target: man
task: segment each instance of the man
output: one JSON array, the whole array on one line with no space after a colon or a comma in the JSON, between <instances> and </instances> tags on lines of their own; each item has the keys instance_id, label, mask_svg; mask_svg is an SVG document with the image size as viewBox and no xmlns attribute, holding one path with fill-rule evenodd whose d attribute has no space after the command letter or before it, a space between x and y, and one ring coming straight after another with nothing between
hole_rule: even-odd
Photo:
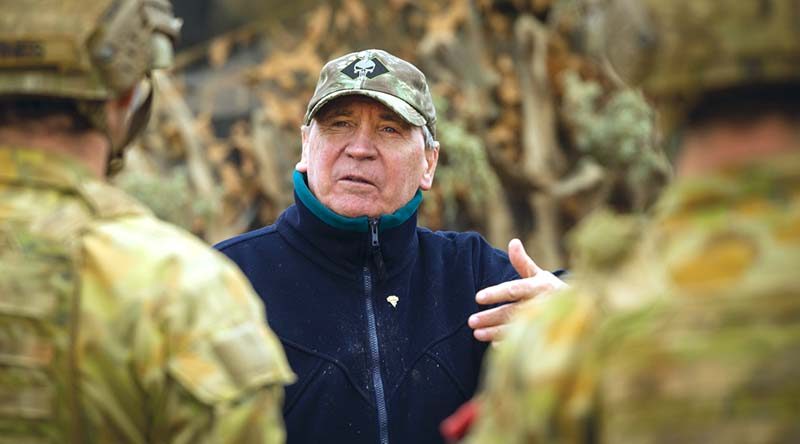
<instances>
[{"instance_id":1,"label":"man","mask_svg":"<svg viewBox=\"0 0 800 444\"><path fill-rule=\"evenodd\" d=\"M265 326L262 306L235 266L191 236L152 217L149 212L103 180L109 170L120 167L124 147L145 120L151 98L147 80L152 70L171 62L172 42L180 24L172 15L171 6L164 0L41 0L34 3L0 0L0 169L0 438L3 442L113 443L279 443L285 441L280 412L282 388L292 377L277 339Z\"/></svg>"},{"instance_id":2,"label":"man","mask_svg":"<svg viewBox=\"0 0 800 444\"><path fill-rule=\"evenodd\" d=\"M511 260L474 233L436 233L416 226L416 216L423 192L431 187L439 154L434 106L424 75L413 65L381 50L367 50L338 58L324 65L302 127L302 155L294 174L296 204L287 209L275 224L221 243L218 248L234 260L244 271L269 307L269 320L284 345L299 382L288 388L284 412L289 442L406 443L439 443L438 423L473 394L486 343L497 338L514 303L478 313L467 326L467 320L480 306L531 297L563 284L550 273L538 269L517 240L512 243Z\"/></svg>"},{"instance_id":3,"label":"man","mask_svg":"<svg viewBox=\"0 0 800 444\"><path fill-rule=\"evenodd\" d=\"M589 41L605 43L609 60L624 78L642 87L660 111L664 129L676 147L678 181L669 187L649 222L605 214L587 221L575 235L574 286L545 303L526 306L490 360L481 399L481 412L467 443L619 443L797 442L800 437L800 368L798 364L800 305L800 111L800 3L792 0L747 1L737 0L611 0L590 11Z\"/></svg>"}]
</instances>

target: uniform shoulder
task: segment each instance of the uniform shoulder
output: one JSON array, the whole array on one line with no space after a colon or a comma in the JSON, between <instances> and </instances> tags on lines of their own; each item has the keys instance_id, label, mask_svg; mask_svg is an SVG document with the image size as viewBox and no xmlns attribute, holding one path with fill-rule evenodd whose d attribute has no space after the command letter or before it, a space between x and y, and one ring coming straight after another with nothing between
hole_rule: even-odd
<instances>
[{"instance_id":1,"label":"uniform shoulder","mask_svg":"<svg viewBox=\"0 0 800 444\"><path fill-rule=\"evenodd\" d=\"M120 254L128 253L137 254L142 259L157 259L161 257L176 258L189 261L198 260L205 260L213 251L211 247L190 233L181 228L160 220L148 214L136 214L108 219L99 219L89 227L84 238L88 242L103 242L109 247L114 247Z\"/></svg>"},{"instance_id":2,"label":"uniform shoulder","mask_svg":"<svg viewBox=\"0 0 800 444\"><path fill-rule=\"evenodd\" d=\"M570 233L568 239L569 247L577 267L586 270L612 270L617 268L629 258L634 251L645 227L644 217L633 215L622 215L606 210L600 210L584 220Z\"/></svg>"},{"instance_id":3,"label":"uniform shoulder","mask_svg":"<svg viewBox=\"0 0 800 444\"><path fill-rule=\"evenodd\" d=\"M149 299L166 294L166 302L173 299L188 299L198 303L202 300L211 298L214 291L228 292L227 286L237 287L236 293L247 294L246 281L237 272L236 267L224 256L188 232L148 215L131 215L111 219L99 220L90 225L81 240L81 256L87 272L101 280L121 300L132 299ZM249 304L246 299L217 298L219 304Z\"/></svg>"},{"instance_id":4,"label":"uniform shoulder","mask_svg":"<svg viewBox=\"0 0 800 444\"><path fill-rule=\"evenodd\" d=\"M236 398L246 391L266 383L291 381L292 376L278 341L266 323L264 307L241 272L228 258L185 231L148 215L134 215L99 221L91 226L82 238L83 288L82 293L87 309L98 325L117 322L150 332L150 339L163 335L164 340L175 341L170 347L174 352L168 365L180 382L201 401L212 404ZM198 362L202 363L207 371L197 373Z\"/></svg>"}]
</instances>

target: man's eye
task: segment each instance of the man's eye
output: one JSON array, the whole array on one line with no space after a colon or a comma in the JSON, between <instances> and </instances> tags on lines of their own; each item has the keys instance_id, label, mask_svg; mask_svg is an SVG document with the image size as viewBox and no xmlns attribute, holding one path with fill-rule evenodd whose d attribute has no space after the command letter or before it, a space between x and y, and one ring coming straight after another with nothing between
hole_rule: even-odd
<instances>
[{"instance_id":1,"label":"man's eye","mask_svg":"<svg viewBox=\"0 0 800 444\"><path fill-rule=\"evenodd\" d=\"M386 127L385 127L381 130L384 132L395 134L400 133L398 132L400 131L393 127L388 126Z\"/></svg>"},{"instance_id":2,"label":"man's eye","mask_svg":"<svg viewBox=\"0 0 800 444\"><path fill-rule=\"evenodd\" d=\"M348 126L349 122L341 120L339 121L333 121L331 124L332 127L344 127Z\"/></svg>"}]
</instances>

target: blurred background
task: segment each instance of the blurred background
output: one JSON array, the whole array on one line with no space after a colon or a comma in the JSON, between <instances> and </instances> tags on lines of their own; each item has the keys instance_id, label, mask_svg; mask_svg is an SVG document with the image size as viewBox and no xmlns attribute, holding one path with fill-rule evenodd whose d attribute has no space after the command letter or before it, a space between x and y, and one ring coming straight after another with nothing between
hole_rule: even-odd
<instances>
[{"instance_id":1,"label":"blurred background","mask_svg":"<svg viewBox=\"0 0 800 444\"><path fill-rule=\"evenodd\" d=\"M300 152L299 128L321 66L329 59L361 49L382 48L417 65L427 75L437 106L440 159L433 190L426 193L420 212L420 223L433 229L477 231L502 250L513 236L521 238L537 264L550 268L569 266L564 235L585 215L603 205L622 212L645 212L671 173L653 130L654 115L637 91L628 90L602 68L572 53L574 35L568 14L553 14L552 0L338 0L334 1L220 0L173 0L176 14L185 20L174 72L156 77L160 92L149 129L127 156L127 169L114 180L152 208L160 217L183 226L211 243L271 223L293 200L291 174Z\"/></svg>"}]
</instances>

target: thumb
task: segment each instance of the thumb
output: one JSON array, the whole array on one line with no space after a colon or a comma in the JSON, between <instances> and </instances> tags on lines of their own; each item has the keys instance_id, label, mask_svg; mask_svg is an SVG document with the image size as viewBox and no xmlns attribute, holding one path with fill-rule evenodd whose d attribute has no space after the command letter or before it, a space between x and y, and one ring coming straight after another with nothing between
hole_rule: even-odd
<instances>
[{"instance_id":1,"label":"thumb","mask_svg":"<svg viewBox=\"0 0 800 444\"><path fill-rule=\"evenodd\" d=\"M538 266L528 255L521 241L515 238L510 241L508 248L509 258L513 267L523 279L535 276L541 270Z\"/></svg>"}]
</instances>

